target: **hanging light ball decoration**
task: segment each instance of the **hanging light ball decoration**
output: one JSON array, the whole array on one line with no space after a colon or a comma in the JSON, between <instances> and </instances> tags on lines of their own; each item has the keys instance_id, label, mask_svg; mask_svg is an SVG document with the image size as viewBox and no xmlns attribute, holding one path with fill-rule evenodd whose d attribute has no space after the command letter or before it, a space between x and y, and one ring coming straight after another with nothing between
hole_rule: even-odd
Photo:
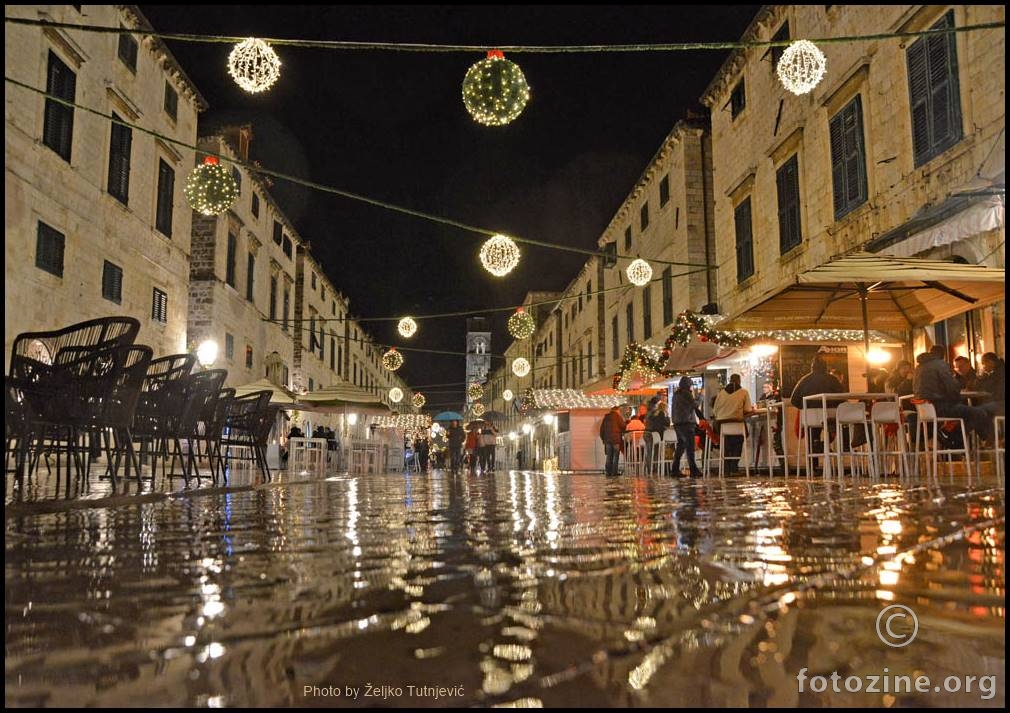
<instances>
[{"instance_id":1,"label":"hanging light ball decoration","mask_svg":"<svg viewBox=\"0 0 1010 713\"><path fill-rule=\"evenodd\" d=\"M505 389L502 394L503 400L507 402L511 401L514 397L513 392L509 389Z\"/></svg>"},{"instance_id":2,"label":"hanging light ball decoration","mask_svg":"<svg viewBox=\"0 0 1010 713\"><path fill-rule=\"evenodd\" d=\"M411 317L408 316L401 319L398 324L398 331L400 335L406 338L412 337L417 332L417 322Z\"/></svg>"},{"instance_id":3,"label":"hanging light ball decoration","mask_svg":"<svg viewBox=\"0 0 1010 713\"><path fill-rule=\"evenodd\" d=\"M209 156L189 174L184 191L186 198L193 210L206 216L219 215L229 209L239 196L239 188L230 171L220 164L216 157Z\"/></svg>"},{"instance_id":4,"label":"hanging light ball decoration","mask_svg":"<svg viewBox=\"0 0 1010 713\"><path fill-rule=\"evenodd\" d=\"M383 354L382 359L382 364L384 368L390 371L396 371L404 364L404 358L402 354L393 347Z\"/></svg>"},{"instance_id":5,"label":"hanging light ball decoration","mask_svg":"<svg viewBox=\"0 0 1010 713\"><path fill-rule=\"evenodd\" d=\"M235 46L228 58L228 72L240 87L250 93L258 93L268 89L279 79L281 63L277 54L265 41L255 38L247 38Z\"/></svg>"},{"instance_id":6,"label":"hanging light ball decoration","mask_svg":"<svg viewBox=\"0 0 1010 713\"><path fill-rule=\"evenodd\" d=\"M631 263L626 270L626 274L630 282L638 286L643 286L649 283L653 275L653 271L648 262L640 258L638 258Z\"/></svg>"},{"instance_id":7,"label":"hanging light ball decoration","mask_svg":"<svg viewBox=\"0 0 1010 713\"><path fill-rule=\"evenodd\" d=\"M816 87L824 76L826 65L826 57L813 43L807 40L797 40L787 47L780 58L776 70L779 78L785 88L796 95L800 95L808 93Z\"/></svg>"},{"instance_id":8,"label":"hanging light ball decoration","mask_svg":"<svg viewBox=\"0 0 1010 713\"><path fill-rule=\"evenodd\" d=\"M470 401L477 401L483 397L484 391L482 385L475 382L468 385L467 394Z\"/></svg>"},{"instance_id":9,"label":"hanging light ball decoration","mask_svg":"<svg viewBox=\"0 0 1010 713\"><path fill-rule=\"evenodd\" d=\"M388 395L390 401L394 403L399 403L402 399L404 395L402 390L398 387L394 387L389 390Z\"/></svg>"},{"instance_id":10,"label":"hanging light ball decoration","mask_svg":"<svg viewBox=\"0 0 1010 713\"><path fill-rule=\"evenodd\" d=\"M514 360L512 364L512 370L515 375L519 377L525 377L530 371L531 367L529 361L523 357L519 357Z\"/></svg>"},{"instance_id":11,"label":"hanging light ball decoration","mask_svg":"<svg viewBox=\"0 0 1010 713\"><path fill-rule=\"evenodd\" d=\"M521 307L509 318L507 324L507 328L510 334L517 340L524 340L532 336L535 331L536 326L533 317Z\"/></svg>"},{"instance_id":12,"label":"hanging light ball decoration","mask_svg":"<svg viewBox=\"0 0 1010 713\"><path fill-rule=\"evenodd\" d=\"M485 412L485 407L482 403L478 402L473 404L472 408L472 412L476 417L482 416Z\"/></svg>"},{"instance_id":13,"label":"hanging light ball decoration","mask_svg":"<svg viewBox=\"0 0 1010 713\"><path fill-rule=\"evenodd\" d=\"M511 238L497 233L482 245L479 256L485 269L498 277L502 277L509 273L518 265L520 254L519 248Z\"/></svg>"},{"instance_id":14,"label":"hanging light ball decoration","mask_svg":"<svg viewBox=\"0 0 1010 713\"><path fill-rule=\"evenodd\" d=\"M411 401L412 405L416 408L420 408L424 406L426 402L426 399L424 395L420 393L415 393Z\"/></svg>"},{"instance_id":15,"label":"hanging light ball decoration","mask_svg":"<svg viewBox=\"0 0 1010 713\"><path fill-rule=\"evenodd\" d=\"M476 122L489 126L500 126L508 124L518 117L530 99L530 90L523 73L517 64L505 59L503 53L498 50L491 50L485 59L479 61L470 67L465 76L462 88L464 106Z\"/></svg>"}]
</instances>

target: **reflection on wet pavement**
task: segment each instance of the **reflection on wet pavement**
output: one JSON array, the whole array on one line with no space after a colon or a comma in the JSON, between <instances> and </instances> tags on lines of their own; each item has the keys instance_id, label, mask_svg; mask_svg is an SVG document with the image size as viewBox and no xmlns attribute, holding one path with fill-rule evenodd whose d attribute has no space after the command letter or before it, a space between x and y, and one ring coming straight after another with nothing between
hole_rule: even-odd
<instances>
[{"instance_id":1,"label":"reflection on wet pavement","mask_svg":"<svg viewBox=\"0 0 1010 713\"><path fill-rule=\"evenodd\" d=\"M91 497L66 500L6 495L6 701L7 705L513 706L981 705L1003 707L1005 653L1004 490L994 482L933 485L790 479L669 480L538 473L500 473L487 478L436 473L292 478L266 485L124 495L98 490ZM995 695L984 701L975 693L798 693L796 673L878 675L886 666L892 675L998 675ZM915 641L903 649L885 646L875 634L876 615L891 602L910 606L921 624Z\"/></svg>"}]
</instances>

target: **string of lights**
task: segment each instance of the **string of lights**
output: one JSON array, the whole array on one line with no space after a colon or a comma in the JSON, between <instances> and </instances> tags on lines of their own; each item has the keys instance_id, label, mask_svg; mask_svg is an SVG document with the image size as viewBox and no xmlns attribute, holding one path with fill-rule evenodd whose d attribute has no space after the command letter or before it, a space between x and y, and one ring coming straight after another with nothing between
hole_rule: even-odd
<instances>
[{"instance_id":1,"label":"string of lights","mask_svg":"<svg viewBox=\"0 0 1010 713\"><path fill-rule=\"evenodd\" d=\"M578 45L496 45L497 50L510 53L547 54L664 52L784 47L792 44L793 40L770 40L650 43ZM349 50L384 50L401 52L460 53L487 52L488 45L377 42L371 41L317 40L293 38L259 38L270 45L314 49ZM86 32L146 36L172 41L213 44L237 44L249 39L245 36L166 32L145 28L113 27L56 22L48 20L5 17L6 23L76 30ZM932 29L816 38L808 38L812 43L825 44L898 39L1006 28L1004 22L997 22Z\"/></svg>"},{"instance_id":2,"label":"string of lights","mask_svg":"<svg viewBox=\"0 0 1010 713\"><path fill-rule=\"evenodd\" d=\"M397 213L455 228L464 232L494 237L500 235L498 231L471 225L448 218L401 206L309 180L272 170L224 155L206 151L196 146L120 118L60 97L5 75L5 82L38 94L59 104L81 110L164 141L243 168L253 174L263 175L352 200ZM630 255L614 254L512 235L513 241L538 247L604 258L634 260ZM707 270L716 268L705 264L663 260L650 257L651 262L667 265L697 268Z\"/></svg>"}]
</instances>

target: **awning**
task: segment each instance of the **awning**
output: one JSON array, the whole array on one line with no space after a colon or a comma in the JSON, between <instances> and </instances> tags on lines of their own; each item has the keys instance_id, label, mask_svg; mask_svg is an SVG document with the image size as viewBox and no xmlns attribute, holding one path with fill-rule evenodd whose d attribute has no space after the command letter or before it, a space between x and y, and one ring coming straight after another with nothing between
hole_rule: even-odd
<instances>
[{"instance_id":1,"label":"awning","mask_svg":"<svg viewBox=\"0 0 1010 713\"><path fill-rule=\"evenodd\" d=\"M917 255L934 248L955 243L991 231L1004 228L1005 196L1002 185L992 189L964 195L955 195L936 205L921 210L904 224L872 240L864 246L866 250L873 253L881 252L896 257L907 257Z\"/></svg>"},{"instance_id":2,"label":"awning","mask_svg":"<svg viewBox=\"0 0 1010 713\"><path fill-rule=\"evenodd\" d=\"M754 302L752 306L720 326L727 329L748 330L805 329L819 328L875 330L893 332L927 325L1005 299L1005 270L919 258L897 258L884 255L858 252L840 257L797 276L794 283L770 291ZM860 295L865 295L868 321L864 323Z\"/></svg>"},{"instance_id":3,"label":"awning","mask_svg":"<svg viewBox=\"0 0 1010 713\"><path fill-rule=\"evenodd\" d=\"M313 410L321 411L332 410L339 410L347 406L371 406L382 409L386 409L378 396L351 384L341 384L330 386L298 396L299 402L304 404Z\"/></svg>"},{"instance_id":4,"label":"awning","mask_svg":"<svg viewBox=\"0 0 1010 713\"><path fill-rule=\"evenodd\" d=\"M283 388L272 383L268 379L264 378L254 382L240 386L235 387L236 396L239 397L262 391L270 391L271 395L270 404L286 407L292 406L295 402L295 397L293 393Z\"/></svg>"}]
</instances>

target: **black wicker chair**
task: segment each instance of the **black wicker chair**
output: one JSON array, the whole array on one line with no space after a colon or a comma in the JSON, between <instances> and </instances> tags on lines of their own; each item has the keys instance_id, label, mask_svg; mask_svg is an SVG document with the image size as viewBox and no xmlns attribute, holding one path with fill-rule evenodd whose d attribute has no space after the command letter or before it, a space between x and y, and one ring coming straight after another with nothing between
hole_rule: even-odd
<instances>
[{"instance_id":1,"label":"black wicker chair","mask_svg":"<svg viewBox=\"0 0 1010 713\"><path fill-rule=\"evenodd\" d=\"M152 459L152 481L157 467L156 459L160 455L164 471L168 455L168 438L175 432L185 406L185 394L188 379L195 365L196 359L192 354L176 354L153 360L148 368L138 403L133 434L141 442L141 460Z\"/></svg>"},{"instance_id":2,"label":"black wicker chair","mask_svg":"<svg viewBox=\"0 0 1010 713\"><path fill-rule=\"evenodd\" d=\"M252 453L251 460L255 461L266 481L270 480L271 476L266 457L267 442L276 414L277 408L270 405L271 391L265 390L234 398L227 422L226 432L221 441L226 450L226 460L230 460L232 447L248 448Z\"/></svg>"}]
</instances>

